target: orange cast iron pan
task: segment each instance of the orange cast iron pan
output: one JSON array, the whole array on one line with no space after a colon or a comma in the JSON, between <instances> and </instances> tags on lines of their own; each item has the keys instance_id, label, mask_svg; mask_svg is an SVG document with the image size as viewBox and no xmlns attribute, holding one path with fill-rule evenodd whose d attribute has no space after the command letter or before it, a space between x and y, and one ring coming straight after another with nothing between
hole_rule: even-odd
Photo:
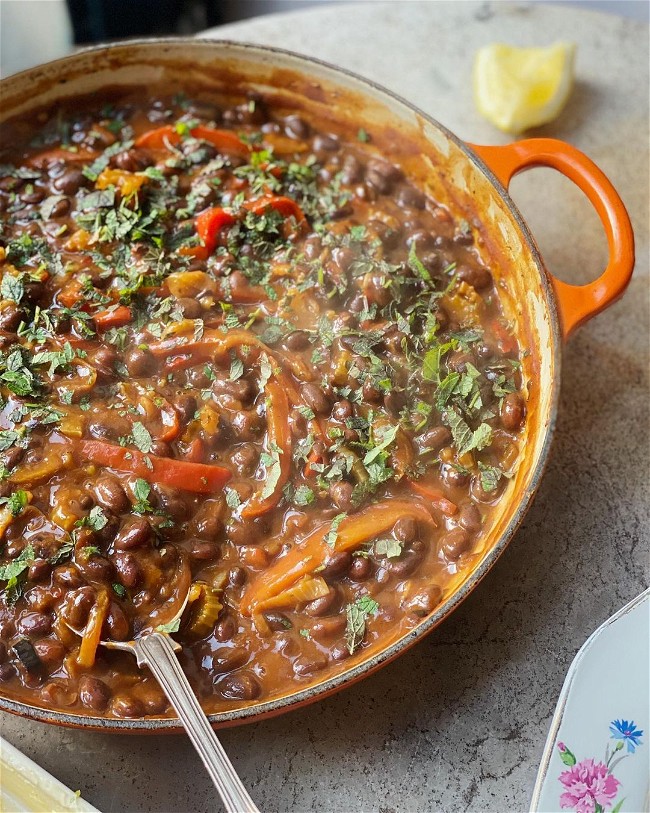
<instances>
[{"instance_id":1,"label":"orange cast iron pan","mask_svg":"<svg viewBox=\"0 0 650 813\"><path fill-rule=\"evenodd\" d=\"M209 716L214 726L229 726L281 713L326 696L365 677L401 654L444 620L465 599L492 566L508 544L530 505L548 457L556 416L562 344L576 328L614 302L629 284L634 264L634 245L629 217L616 190L593 162L573 146L551 139L524 140L505 146L469 146L407 101L347 71L279 49L217 41L172 39L123 43L79 52L69 57L12 76L2 82L3 121L71 97L123 86L142 86L144 98L150 98L153 89L196 88L221 94L243 94L247 89L261 92L273 106L295 111L324 127L343 132L364 127L373 131L373 143L434 198L445 203L454 217L481 220L481 244L490 257L506 316L515 324L520 343L531 351L522 364L528 392L528 425L520 464L486 529L475 565L458 577L437 610L405 635L355 654L334 676L304 684L269 700L250 703ZM506 190L513 175L534 166L550 167L564 174L586 194L601 219L608 240L609 262L601 275L588 285L574 286L555 278L547 271L531 234ZM96 730L151 733L180 730L177 720L168 718L112 719L53 711L0 696L0 709L42 721Z\"/></svg>"}]
</instances>

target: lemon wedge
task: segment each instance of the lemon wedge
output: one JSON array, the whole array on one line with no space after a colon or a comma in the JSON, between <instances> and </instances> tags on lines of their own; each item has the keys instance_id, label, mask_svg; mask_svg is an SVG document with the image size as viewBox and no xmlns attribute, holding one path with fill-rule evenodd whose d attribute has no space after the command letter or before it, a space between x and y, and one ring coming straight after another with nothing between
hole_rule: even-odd
<instances>
[{"instance_id":1,"label":"lemon wedge","mask_svg":"<svg viewBox=\"0 0 650 813\"><path fill-rule=\"evenodd\" d=\"M484 117L500 129L509 133L518 134L529 128L550 122L556 118L568 100L573 84L574 77L575 43L559 42L547 48L521 48L495 43L480 49L476 55L474 66L474 90L477 107Z\"/></svg>"}]
</instances>

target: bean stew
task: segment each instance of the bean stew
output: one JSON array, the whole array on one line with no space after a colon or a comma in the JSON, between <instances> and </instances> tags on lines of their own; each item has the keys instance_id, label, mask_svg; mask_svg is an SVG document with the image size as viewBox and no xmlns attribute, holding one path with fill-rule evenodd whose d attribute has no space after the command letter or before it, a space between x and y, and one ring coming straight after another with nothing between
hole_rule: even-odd
<instances>
[{"instance_id":1,"label":"bean stew","mask_svg":"<svg viewBox=\"0 0 650 813\"><path fill-rule=\"evenodd\" d=\"M179 660L208 713L282 696L339 672L410 630L435 610L481 553L486 528L518 461L526 417L519 345L504 314L490 264L480 250L478 225L456 219L375 146L373 132L331 133L299 112L288 115L254 94L235 103L181 94L141 102L142 94L123 92L38 114L0 153L0 694L36 705L105 717L136 718L171 714L162 690L131 656L101 647L102 640L128 641L146 630L163 629L183 645Z\"/></svg>"}]
</instances>

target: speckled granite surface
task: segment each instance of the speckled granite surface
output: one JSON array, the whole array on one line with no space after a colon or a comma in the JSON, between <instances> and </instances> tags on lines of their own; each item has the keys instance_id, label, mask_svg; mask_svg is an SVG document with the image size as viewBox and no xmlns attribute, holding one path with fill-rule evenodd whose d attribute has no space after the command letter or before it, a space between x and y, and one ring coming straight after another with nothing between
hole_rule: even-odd
<instances>
[{"instance_id":1,"label":"speckled granite surface","mask_svg":"<svg viewBox=\"0 0 650 813\"><path fill-rule=\"evenodd\" d=\"M386 85L414 101L461 136L477 143L503 143L506 139L478 117L469 92L474 49L495 39L520 44L544 44L563 37L578 41L578 83L569 107L555 124L536 132L567 139L591 155L617 186L633 217L637 242L637 268L632 286L621 302L578 332L566 348L559 419L551 461L532 510L510 547L481 585L451 618L421 644L371 678L324 702L281 718L221 733L221 739L262 811L374 811L404 813L418 811L526 811L550 719L568 665L590 631L647 585L650 527L648 497L648 26L577 9L492 3L368 2L353 6L332 6L292 15L263 18L219 29L218 36L283 46L337 62ZM62 730L3 716L1 734L104 811L213 811L220 807L192 749L183 738L121 738ZM593 212L569 183L544 169L516 178L512 193L533 228L549 266L571 281L588 281L604 263L605 241Z\"/></svg>"}]
</instances>

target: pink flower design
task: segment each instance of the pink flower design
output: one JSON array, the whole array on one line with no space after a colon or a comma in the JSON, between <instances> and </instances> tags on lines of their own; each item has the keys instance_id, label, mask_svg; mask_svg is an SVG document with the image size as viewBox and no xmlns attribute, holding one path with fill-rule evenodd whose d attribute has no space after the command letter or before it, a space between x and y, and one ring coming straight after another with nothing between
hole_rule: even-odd
<instances>
[{"instance_id":1,"label":"pink flower design","mask_svg":"<svg viewBox=\"0 0 650 813\"><path fill-rule=\"evenodd\" d=\"M585 759L565 771L560 775L559 780L568 790L560 796L560 804L563 809L572 808L578 813L594 813L597 804L602 811L606 811L616 796L620 783L614 776L608 773L607 766L601 762L596 762L592 759Z\"/></svg>"}]
</instances>

